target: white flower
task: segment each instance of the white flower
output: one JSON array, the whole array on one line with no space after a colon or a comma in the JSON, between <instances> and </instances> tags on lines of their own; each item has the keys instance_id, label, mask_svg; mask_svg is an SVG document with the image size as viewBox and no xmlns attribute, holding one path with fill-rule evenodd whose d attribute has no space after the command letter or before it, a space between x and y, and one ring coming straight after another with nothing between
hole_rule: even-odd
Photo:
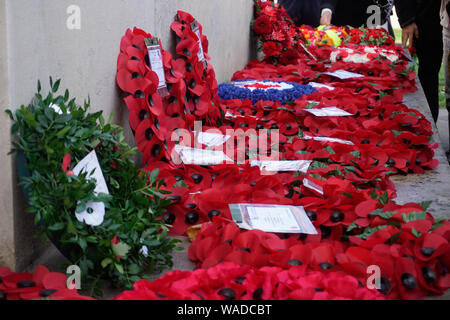
<instances>
[{"instance_id":1,"label":"white flower","mask_svg":"<svg viewBox=\"0 0 450 320\"><path fill-rule=\"evenodd\" d=\"M76 213L76 217L79 222L84 223L90 226L96 227L101 225L103 223L105 214L105 206L103 202L99 202L95 203L91 202L93 203L88 203L86 206L86 210L80 213Z\"/></svg>"},{"instance_id":2,"label":"white flower","mask_svg":"<svg viewBox=\"0 0 450 320\"><path fill-rule=\"evenodd\" d=\"M141 254L145 257L148 257L148 248L147 246L143 246L139 252Z\"/></svg>"}]
</instances>

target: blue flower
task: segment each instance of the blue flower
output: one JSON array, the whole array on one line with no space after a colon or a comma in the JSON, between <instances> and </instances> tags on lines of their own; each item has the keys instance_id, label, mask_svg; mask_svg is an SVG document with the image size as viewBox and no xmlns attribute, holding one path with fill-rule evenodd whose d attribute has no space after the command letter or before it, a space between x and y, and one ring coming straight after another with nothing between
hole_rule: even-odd
<instances>
[{"instance_id":1,"label":"blue flower","mask_svg":"<svg viewBox=\"0 0 450 320\"><path fill-rule=\"evenodd\" d=\"M223 83L218 86L218 93L221 100L230 100L235 99L244 100L249 99L254 104L261 100L266 101L274 101L272 102L280 101L283 106L288 102L292 102L300 98L304 95L309 95L318 91L310 85L301 85L297 83L291 82L265 80L258 82L262 83L266 82L271 83L280 83L292 85L292 88L282 90L274 89L266 89L268 90L260 89L250 90L249 88L241 87L231 84ZM246 82L248 81L239 80L234 82Z\"/></svg>"}]
</instances>

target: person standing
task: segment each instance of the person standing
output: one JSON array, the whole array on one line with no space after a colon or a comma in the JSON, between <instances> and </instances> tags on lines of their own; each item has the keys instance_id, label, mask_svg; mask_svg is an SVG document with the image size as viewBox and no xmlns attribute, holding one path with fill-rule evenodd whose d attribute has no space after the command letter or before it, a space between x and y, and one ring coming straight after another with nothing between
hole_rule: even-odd
<instances>
[{"instance_id":1,"label":"person standing","mask_svg":"<svg viewBox=\"0 0 450 320\"><path fill-rule=\"evenodd\" d=\"M440 21L441 0L395 0L396 7L400 25L402 28L402 43L404 47L409 43L410 46L415 46L419 60L419 78L429 105L434 121L437 121L439 114L439 73L442 63L443 54L442 27Z\"/></svg>"},{"instance_id":2,"label":"person standing","mask_svg":"<svg viewBox=\"0 0 450 320\"><path fill-rule=\"evenodd\" d=\"M368 10L371 6L376 6L380 8L381 20L381 25L388 29L393 2L392 0L361 0L357 1L351 0L321 0L320 9L321 7L321 16L320 23L323 25L327 25L332 24L338 26L346 26L348 25L357 28L363 26L368 27L368 23L370 20L374 13Z\"/></svg>"},{"instance_id":3,"label":"person standing","mask_svg":"<svg viewBox=\"0 0 450 320\"><path fill-rule=\"evenodd\" d=\"M449 120L448 118L449 128L449 147L450 145L450 68L450 8L450 0L442 0L441 5L440 15L441 19L441 24L443 28L443 35L444 57L445 83L446 103L446 107L449 114ZM450 163L450 149L447 153L447 157Z\"/></svg>"},{"instance_id":4,"label":"person standing","mask_svg":"<svg viewBox=\"0 0 450 320\"><path fill-rule=\"evenodd\" d=\"M320 13L320 0L280 0L279 2L286 10L290 16L295 22L298 27L304 25L308 25L314 28L319 27Z\"/></svg>"}]
</instances>

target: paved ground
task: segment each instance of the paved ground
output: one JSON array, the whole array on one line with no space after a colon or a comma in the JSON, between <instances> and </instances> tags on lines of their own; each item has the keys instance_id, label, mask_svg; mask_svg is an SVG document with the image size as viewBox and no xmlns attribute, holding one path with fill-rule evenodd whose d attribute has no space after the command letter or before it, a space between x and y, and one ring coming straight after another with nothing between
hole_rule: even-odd
<instances>
[{"instance_id":1,"label":"paved ground","mask_svg":"<svg viewBox=\"0 0 450 320\"><path fill-rule=\"evenodd\" d=\"M437 124L438 129L442 144L443 149L447 152L450 148L449 143L449 129L448 124L449 120L448 111L445 109L440 109L440 113L439 118Z\"/></svg>"}]
</instances>

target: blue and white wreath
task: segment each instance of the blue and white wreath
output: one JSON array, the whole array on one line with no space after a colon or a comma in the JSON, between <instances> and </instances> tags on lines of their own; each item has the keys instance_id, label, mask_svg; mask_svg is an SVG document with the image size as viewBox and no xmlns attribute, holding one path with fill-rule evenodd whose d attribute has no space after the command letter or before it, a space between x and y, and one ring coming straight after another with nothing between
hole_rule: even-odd
<instances>
[{"instance_id":1,"label":"blue and white wreath","mask_svg":"<svg viewBox=\"0 0 450 320\"><path fill-rule=\"evenodd\" d=\"M240 80L229 83L223 83L218 86L218 93L221 100L229 100L238 99L243 100L250 99L254 104L259 101L274 101L272 102L280 101L282 105L284 105L289 102L293 102L305 95L309 95L318 91L310 85L303 85L293 82L274 81L266 80L262 81L252 80L246 80L244 81Z\"/></svg>"}]
</instances>

